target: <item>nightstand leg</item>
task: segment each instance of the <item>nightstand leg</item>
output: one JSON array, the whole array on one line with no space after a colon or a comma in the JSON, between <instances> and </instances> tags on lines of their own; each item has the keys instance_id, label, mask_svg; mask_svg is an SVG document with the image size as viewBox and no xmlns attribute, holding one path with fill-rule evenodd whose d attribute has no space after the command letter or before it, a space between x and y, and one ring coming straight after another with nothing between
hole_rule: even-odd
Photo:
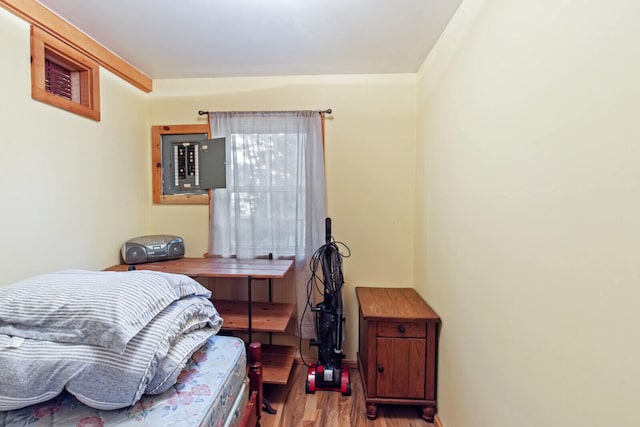
<instances>
[{"instance_id":1,"label":"nightstand leg","mask_svg":"<svg viewBox=\"0 0 640 427\"><path fill-rule=\"evenodd\" d=\"M367 404L366 408L366 412L367 418L372 420L376 418L377 416L377 405L375 404Z\"/></svg>"},{"instance_id":2,"label":"nightstand leg","mask_svg":"<svg viewBox=\"0 0 640 427\"><path fill-rule=\"evenodd\" d=\"M433 422L435 414L435 407L431 406L424 406L422 409L422 418L427 421L429 422Z\"/></svg>"}]
</instances>

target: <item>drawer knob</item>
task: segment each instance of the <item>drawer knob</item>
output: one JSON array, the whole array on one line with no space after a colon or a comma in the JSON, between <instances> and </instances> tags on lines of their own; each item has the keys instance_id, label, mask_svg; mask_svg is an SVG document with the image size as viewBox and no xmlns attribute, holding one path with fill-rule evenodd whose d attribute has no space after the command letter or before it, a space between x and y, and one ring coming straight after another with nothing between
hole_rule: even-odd
<instances>
[{"instance_id":1,"label":"drawer knob","mask_svg":"<svg viewBox=\"0 0 640 427\"><path fill-rule=\"evenodd\" d=\"M382 366L378 366L377 369L379 373L383 373L384 371L384 367Z\"/></svg>"},{"instance_id":2,"label":"drawer knob","mask_svg":"<svg viewBox=\"0 0 640 427\"><path fill-rule=\"evenodd\" d=\"M400 333L405 333L405 331L406 331L404 326L400 325L399 324L398 329Z\"/></svg>"}]
</instances>

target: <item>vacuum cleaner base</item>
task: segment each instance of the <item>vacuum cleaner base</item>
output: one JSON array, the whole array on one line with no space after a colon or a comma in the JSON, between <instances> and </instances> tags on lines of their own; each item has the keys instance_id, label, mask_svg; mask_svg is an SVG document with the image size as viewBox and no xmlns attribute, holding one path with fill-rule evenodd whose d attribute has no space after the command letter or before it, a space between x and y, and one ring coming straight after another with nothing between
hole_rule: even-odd
<instances>
[{"instance_id":1,"label":"vacuum cleaner base","mask_svg":"<svg viewBox=\"0 0 640 427\"><path fill-rule=\"evenodd\" d=\"M316 364L312 364L308 369L308 377L306 383L306 394L313 393L318 390L335 391L341 392L345 396L351 396L351 386L349 372L349 368L344 365L339 369Z\"/></svg>"}]
</instances>

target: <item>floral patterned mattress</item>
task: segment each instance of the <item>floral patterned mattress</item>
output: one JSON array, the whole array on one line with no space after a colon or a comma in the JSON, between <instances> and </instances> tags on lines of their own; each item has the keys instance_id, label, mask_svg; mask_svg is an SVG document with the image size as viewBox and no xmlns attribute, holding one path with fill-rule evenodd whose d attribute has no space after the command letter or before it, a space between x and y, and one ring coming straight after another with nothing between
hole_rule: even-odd
<instances>
[{"instance_id":1,"label":"floral patterned mattress","mask_svg":"<svg viewBox=\"0 0 640 427\"><path fill-rule=\"evenodd\" d=\"M248 396L248 384L245 384L246 374L246 356L244 343L240 338L215 335L202 348L195 352L173 387L160 395L145 395L132 407L109 411L99 410L84 405L68 393L64 393L49 401L20 409L0 413L0 427L30 426L67 427L115 427L145 426L152 427L173 426L180 427L227 426L240 417Z\"/></svg>"}]
</instances>

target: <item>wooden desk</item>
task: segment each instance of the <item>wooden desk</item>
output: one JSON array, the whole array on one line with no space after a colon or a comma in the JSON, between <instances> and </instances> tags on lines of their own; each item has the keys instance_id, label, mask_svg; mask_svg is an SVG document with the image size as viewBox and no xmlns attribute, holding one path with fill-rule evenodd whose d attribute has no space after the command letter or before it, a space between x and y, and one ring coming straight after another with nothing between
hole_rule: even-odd
<instances>
[{"instance_id":1,"label":"wooden desk","mask_svg":"<svg viewBox=\"0 0 640 427\"><path fill-rule=\"evenodd\" d=\"M247 278L248 302L217 300L213 301L224 320L222 330L245 331L248 335L248 342L252 343L252 332L283 332L293 315L294 307L292 303L252 302L252 282L257 279L281 279L292 269L293 260L252 259L244 260L216 258L180 258L180 259L135 265L136 270L151 270L182 274L192 277L233 278ZM263 371L263 379L265 383L286 384L288 379L295 355L295 346L272 346L266 345L262 347ZM108 267L107 271L127 271L130 266L125 263Z\"/></svg>"},{"instance_id":2,"label":"wooden desk","mask_svg":"<svg viewBox=\"0 0 640 427\"><path fill-rule=\"evenodd\" d=\"M137 270L151 270L182 274L192 277L230 278L275 279L283 278L293 266L293 260L248 259L244 260L221 258L202 258L186 258L134 265ZM111 271L127 271L130 266L126 264L118 264L105 269Z\"/></svg>"}]
</instances>

